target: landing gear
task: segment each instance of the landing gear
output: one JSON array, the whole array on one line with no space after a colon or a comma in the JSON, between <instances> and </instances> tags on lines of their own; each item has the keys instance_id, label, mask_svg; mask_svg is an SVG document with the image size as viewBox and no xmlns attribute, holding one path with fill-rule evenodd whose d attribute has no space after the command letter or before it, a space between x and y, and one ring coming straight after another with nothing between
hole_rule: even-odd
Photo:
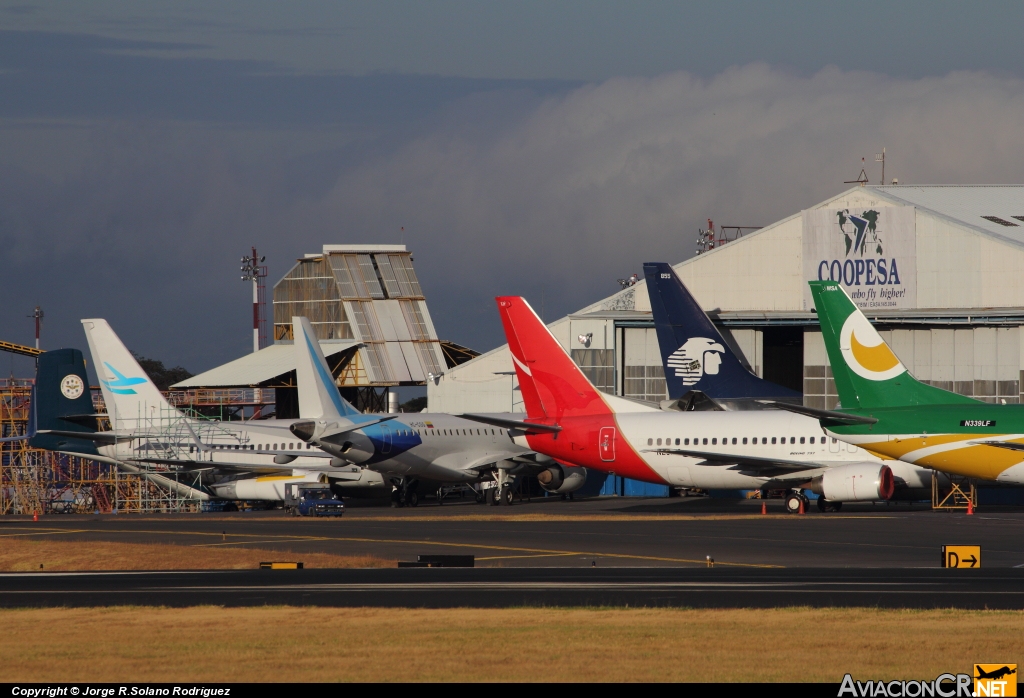
<instances>
[{"instance_id":1,"label":"landing gear","mask_svg":"<svg viewBox=\"0 0 1024 698\"><path fill-rule=\"evenodd\" d=\"M501 488L500 497L500 503L506 506L511 506L513 502L513 491L510 485L506 484Z\"/></svg>"},{"instance_id":2,"label":"landing gear","mask_svg":"<svg viewBox=\"0 0 1024 698\"><path fill-rule=\"evenodd\" d=\"M416 489L418 484L417 480L407 480L404 478L392 480L393 487L391 495L391 507L398 508L406 506L418 506L419 501L419 497Z\"/></svg>"},{"instance_id":3,"label":"landing gear","mask_svg":"<svg viewBox=\"0 0 1024 698\"><path fill-rule=\"evenodd\" d=\"M490 488L485 491L485 500L488 505L496 506L501 502L498 496L498 492L497 488Z\"/></svg>"},{"instance_id":4,"label":"landing gear","mask_svg":"<svg viewBox=\"0 0 1024 698\"><path fill-rule=\"evenodd\" d=\"M834 502L825 500L824 497L818 496L817 505L820 512L837 512L841 510L842 506L842 502Z\"/></svg>"},{"instance_id":5,"label":"landing gear","mask_svg":"<svg viewBox=\"0 0 1024 698\"><path fill-rule=\"evenodd\" d=\"M800 512L801 506L805 512L809 501L800 491L789 492L785 500L785 504L787 513L795 514Z\"/></svg>"}]
</instances>

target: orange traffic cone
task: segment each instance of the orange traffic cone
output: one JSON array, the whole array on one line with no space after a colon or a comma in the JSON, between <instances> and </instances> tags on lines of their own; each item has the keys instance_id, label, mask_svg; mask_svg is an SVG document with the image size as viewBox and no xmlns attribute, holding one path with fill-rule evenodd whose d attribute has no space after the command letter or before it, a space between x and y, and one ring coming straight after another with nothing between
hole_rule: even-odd
<instances>
[{"instance_id":1,"label":"orange traffic cone","mask_svg":"<svg viewBox=\"0 0 1024 698\"><path fill-rule=\"evenodd\" d=\"M38 511L34 511L33 514L33 520L34 522L38 522L39 518L38 515Z\"/></svg>"},{"instance_id":2,"label":"orange traffic cone","mask_svg":"<svg viewBox=\"0 0 1024 698\"><path fill-rule=\"evenodd\" d=\"M797 512L801 515L805 514L805 508L803 498L802 500L801 498L799 508L799 512Z\"/></svg>"},{"instance_id":3,"label":"orange traffic cone","mask_svg":"<svg viewBox=\"0 0 1024 698\"><path fill-rule=\"evenodd\" d=\"M761 515L765 515L767 514L766 507L766 502L762 501L761 514Z\"/></svg>"},{"instance_id":4,"label":"orange traffic cone","mask_svg":"<svg viewBox=\"0 0 1024 698\"><path fill-rule=\"evenodd\" d=\"M967 511L966 514L969 515L973 515L974 513L973 501L970 499L968 499L967 507Z\"/></svg>"}]
</instances>

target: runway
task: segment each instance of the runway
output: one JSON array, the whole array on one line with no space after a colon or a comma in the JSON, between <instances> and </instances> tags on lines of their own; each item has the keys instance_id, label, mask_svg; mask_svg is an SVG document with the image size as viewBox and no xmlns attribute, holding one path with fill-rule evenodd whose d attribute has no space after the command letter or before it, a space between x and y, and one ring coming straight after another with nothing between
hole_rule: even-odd
<instances>
[{"instance_id":1,"label":"runway","mask_svg":"<svg viewBox=\"0 0 1024 698\"><path fill-rule=\"evenodd\" d=\"M868 606L915 608L1024 609L1024 570L838 570L630 568L529 568L427 569L401 569L100 573L0 573L0 607L147 605L181 607L201 605L244 606L285 605L354 607L492 608L526 606L589 606L759 608L786 606Z\"/></svg>"},{"instance_id":2,"label":"runway","mask_svg":"<svg viewBox=\"0 0 1024 698\"><path fill-rule=\"evenodd\" d=\"M973 516L903 506L861 507L831 515L813 511L802 517L781 514L781 502L770 502L774 513L760 517L758 503L724 503L711 500L630 500L606 498L582 502L538 502L505 508L470 505L397 509L352 506L343 519L291 518L278 511L225 514L134 516L48 516L35 523L17 516L0 520L0 543L5 538L156 543L211 548L250 547L273 550L300 561L303 553L373 556L391 560L414 560L418 554L471 554L477 557L477 566L526 567L654 566L677 567L703 566L708 555L721 567L874 568L933 568L939 566L941 546L955 544L981 545L983 569L1024 566L1024 512L985 510Z\"/></svg>"},{"instance_id":3,"label":"runway","mask_svg":"<svg viewBox=\"0 0 1024 698\"><path fill-rule=\"evenodd\" d=\"M179 606L288 604L346 606L488 607L530 605L769 607L783 605L996 608L1024 608L1024 512L991 509L974 514L933 512L923 507L851 507L839 514L784 515L775 501L770 515L762 516L757 502L600 499L579 502L542 501L510 507L430 506L399 510L354 505L342 519L292 518L280 511L150 516L47 516L36 522L13 516L0 521L0 546L4 539L154 543L190 547L199 555L211 548L255 548L270 551L276 559L301 561L304 554L321 553L411 561L424 554L474 555L475 569L373 569L349 570L69 573L12 573L0 575L0 606L147 604ZM940 570L941 545L981 545L981 570ZM715 568L707 569L706 558L715 558Z\"/></svg>"}]
</instances>

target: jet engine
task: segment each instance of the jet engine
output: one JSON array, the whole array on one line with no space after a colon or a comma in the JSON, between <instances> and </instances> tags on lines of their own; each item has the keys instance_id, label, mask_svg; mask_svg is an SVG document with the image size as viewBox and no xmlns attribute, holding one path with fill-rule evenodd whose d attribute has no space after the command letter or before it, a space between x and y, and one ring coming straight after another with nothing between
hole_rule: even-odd
<instances>
[{"instance_id":1,"label":"jet engine","mask_svg":"<svg viewBox=\"0 0 1024 698\"><path fill-rule=\"evenodd\" d=\"M211 485L210 489L220 498L235 500L266 501L284 501L285 483L327 483L327 476L323 473L296 470L291 478L246 476L220 481Z\"/></svg>"},{"instance_id":2,"label":"jet engine","mask_svg":"<svg viewBox=\"0 0 1024 698\"><path fill-rule=\"evenodd\" d=\"M586 478L585 468L579 467L570 467L555 463L537 475L538 482L545 491L556 494L567 494L577 491L585 484Z\"/></svg>"},{"instance_id":3,"label":"jet engine","mask_svg":"<svg viewBox=\"0 0 1024 698\"><path fill-rule=\"evenodd\" d=\"M289 427L293 434L305 442L314 445L338 459L337 463L356 464L361 464L367 461L375 455L376 447L372 440L360 430L347 430L339 432L337 423L326 424L309 421L295 422Z\"/></svg>"},{"instance_id":4,"label":"jet engine","mask_svg":"<svg viewBox=\"0 0 1024 698\"><path fill-rule=\"evenodd\" d=\"M890 500L894 491L894 479L892 471L886 464L863 462L833 467L811 481L809 489L832 502Z\"/></svg>"}]
</instances>

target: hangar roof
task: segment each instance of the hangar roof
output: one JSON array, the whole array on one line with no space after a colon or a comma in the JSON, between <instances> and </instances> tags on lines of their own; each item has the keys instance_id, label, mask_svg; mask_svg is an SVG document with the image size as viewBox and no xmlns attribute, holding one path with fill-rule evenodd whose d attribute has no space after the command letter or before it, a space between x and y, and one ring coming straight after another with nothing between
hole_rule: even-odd
<instances>
[{"instance_id":1,"label":"hangar roof","mask_svg":"<svg viewBox=\"0 0 1024 698\"><path fill-rule=\"evenodd\" d=\"M279 341L263 349L187 379L172 386L174 389L258 386L270 380L295 370L296 366L292 343ZM320 345L326 359L359 345L358 341L321 341Z\"/></svg>"},{"instance_id":2,"label":"hangar roof","mask_svg":"<svg viewBox=\"0 0 1024 698\"><path fill-rule=\"evenodd\" d=\"M990 234L1024 244L1024 185L896 185L867 187L896 203L922 208Z\"/></svg>"}]
</instances>

